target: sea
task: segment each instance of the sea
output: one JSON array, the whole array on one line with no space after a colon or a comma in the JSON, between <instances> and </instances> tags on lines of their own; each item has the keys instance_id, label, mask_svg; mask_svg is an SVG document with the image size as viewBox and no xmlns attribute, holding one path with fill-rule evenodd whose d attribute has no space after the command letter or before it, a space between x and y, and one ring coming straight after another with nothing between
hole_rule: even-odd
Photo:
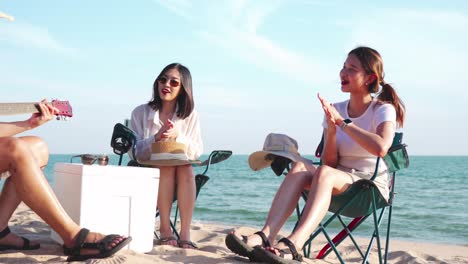
<instances>
[{"instance_id":1,"label":"sea","mask_svg":"<svg viewBox=\"0 0 468 264\"><path fill-rule=\"evenodd\" d=\"M393 239L422 242L468 245L468 156L410 156L410 167L400 171L397 175L395 186L396 193L394 202L390 234ZM227 227L248 226L258 228L262 227L276 191L284 177L275 175L269 168L254 172L248 166L248 155L233 155L229 159L211 166L206 174L211 178L201 190L196 203L193 222L199 222L217 224L222 224ZM52 187L54 184L54 164L62 162L70 162L72 155L56 154L50 156L49 164L43 171ZM291 231L297 219L294 212L283 228L282 233ZM365 223L357 231L357 235L368 236L371 225ZM118 156L110 155L109 165L118 165ZM195 167L195 173L202 173L206 167ZM332 232L341 230L337 224L331 227ZM123 164L127 164L128 158L124 157ZM201 160L208 156L204 155ZM368 218L369 224L372 219Z\"/></svg>"}]
</instances>

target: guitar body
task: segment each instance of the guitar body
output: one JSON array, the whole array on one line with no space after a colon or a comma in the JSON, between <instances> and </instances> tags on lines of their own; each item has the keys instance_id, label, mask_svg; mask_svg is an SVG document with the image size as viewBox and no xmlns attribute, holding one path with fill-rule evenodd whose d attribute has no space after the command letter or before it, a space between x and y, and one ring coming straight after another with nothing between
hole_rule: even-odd
<instances>
[{"instance_id":1,"label":"guitar body","mask_svg":"<svg viewBox=\"0 0 468 264\"><path fill-rule=\"evenodd\" d=\"M22 114L35 113L39 111L38 103L28 103L24 102L22 103L0 103L0 115L11 115ZM51 105L60 111L56 115L58 118L63 117L72 117L73 115L72 108L68 101L52 100Z\"/></svg>"}]
</instances>

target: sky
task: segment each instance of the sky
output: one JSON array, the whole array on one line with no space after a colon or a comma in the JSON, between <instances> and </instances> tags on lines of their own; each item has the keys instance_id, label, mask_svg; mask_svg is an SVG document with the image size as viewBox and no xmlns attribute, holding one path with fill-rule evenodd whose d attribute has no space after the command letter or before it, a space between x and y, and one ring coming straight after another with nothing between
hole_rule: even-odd
<instances>
[{"instance_id":1,"label":"sky","mask_svg":"<svg viewBox=\"0 0 468 264\"><path fill-rule=\"evenodd\" d=\"M286 134L297 140L301 154L313 154L321 136L323 113L316 95L320 92L328 101L337 102L349 99L349 95L340 91L339 72L349 51L360 45L369 46L379 51L383 57L386 83L393 84L408 109L403 132L409 155L468 155L468 95L466 91L468 80L468 1L422 0L408 1L250 0L181 0L97 1L93 0L65 1L0 0L0 12L13 16L15 20L0 19L0 76L2 97L0 102L37 102L44 98L68 100L73 108L73 118L67 121L54 121L20 135L37 135L46 140L52 154L71 153L111 154L110 142L113 126L129 117L135 107L151 100L154 79L166 65L176 62L186 65L192 73L195 107L199 113L205 154L217 149L231 150L236 154L249 154L262 148L266 134L273 132ZM1 116L2 121L25 120L29 115Z\"/></svg>"}]
</instances>

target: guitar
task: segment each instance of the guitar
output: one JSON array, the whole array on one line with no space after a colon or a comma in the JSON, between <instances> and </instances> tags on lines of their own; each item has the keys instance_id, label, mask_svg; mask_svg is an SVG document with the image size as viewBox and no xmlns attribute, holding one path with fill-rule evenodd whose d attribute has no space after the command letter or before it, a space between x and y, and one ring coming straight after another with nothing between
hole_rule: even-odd
<instances>
[{"instance_id":1,"label":"guitar","mask_svg":"<svg viewBox=\"0 0 468 264\"><path fill-rule=\"evenodd\" d=\"M38 103L29 103L23 102L21 103L0 103L0 115L8 115L23 114L40 112L39 108ZM53 101L48 103L60 111L56 114L57 119L64 119L68 118L73 117L72 108L68 101L51 100Z\"/></svg>"}]
</instances>

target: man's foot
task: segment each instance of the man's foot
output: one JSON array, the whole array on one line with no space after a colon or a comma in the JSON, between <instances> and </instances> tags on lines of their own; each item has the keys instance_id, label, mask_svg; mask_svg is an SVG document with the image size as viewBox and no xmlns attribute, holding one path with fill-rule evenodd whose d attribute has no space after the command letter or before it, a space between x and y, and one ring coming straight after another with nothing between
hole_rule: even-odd
<instances>
[{"instance_id":1,"label":"man's foot","mask_svg":"<svg viewBox=\"0 0 468 264\"><path fill-rule=\"evenodd\" d=\"M126 237L118 235L104 235L99 233L91 232L83 227L76 236L73 241L73 245L63 245L64 254L70 256L66 261L81 261L93 258L105 258L111 256L124 247L129 244L132 239L131 237Z\"/></svg>"},{"instance_id":2,"label":"man's foot","mask_svg":"<svg viewBox=\"0 0 468 264\"><path fill-rule=\"evenodd\" d=\"M40 244L36 242L32 242L26 238L21 237L13 233L12 234L10 230L7 226L4 230L0 231L0 251L11 250L33 250L38 249L40 248Z\"/></svg>"}]
</instances>

